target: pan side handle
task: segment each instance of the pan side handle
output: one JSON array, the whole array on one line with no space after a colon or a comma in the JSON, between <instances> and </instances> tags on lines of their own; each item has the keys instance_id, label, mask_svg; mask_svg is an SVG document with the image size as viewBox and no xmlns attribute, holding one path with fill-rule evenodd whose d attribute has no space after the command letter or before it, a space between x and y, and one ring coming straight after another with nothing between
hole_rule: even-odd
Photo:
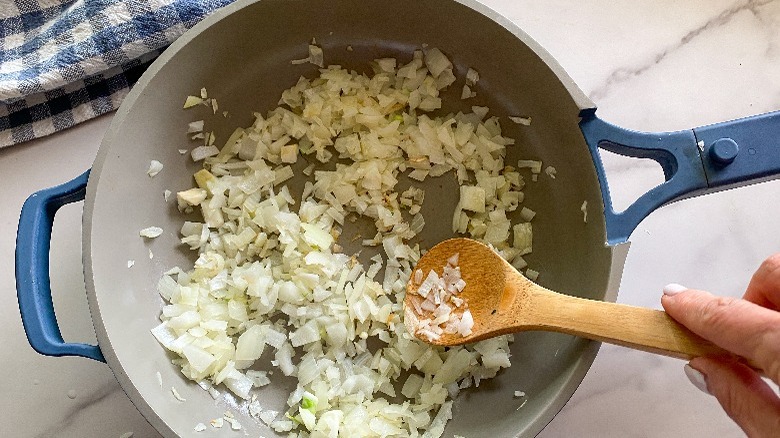
<instances>
[{"instance_id":1,"label":"pan side handle","mask_svg":"<svg viewBox=\"0 0 780 438\"><path fill-rule=\"evenodd\" d=\"M69 203L76 202L84 199L89 175L89 170L70 182L34 193L25 202L21 212L17 234L15 268L17 295L23 325L30 345L39 353L51 356L79 356L105 362L99 346L80 343L68 343L64 341L58 325L52 300L49 272L49 255L51 235L54 217L58 209Z\"/></svg>"},{"instance_id":2,"label":"pan side handle","mask_svg":"<svg viewBox=\"0 0 780 438\"><path fill-rule=\"evenodd\" d=\"M607 243L613 245L625 242L640 222L654 210L668 203L694 196L761 182L778 177L780 173L780 111L764 114L683 131L652 133L633 131L613 125L598 118L594 108L581 112L580 128L589 147L598 178L605 208ZM603 165L599 153L600 149L630 157L653 159L662 166L665 182L648 191L622 212L616 212L613 207Z\"/></svg>"},{"instance_id":3,"label":"pan side handle","mask_svg":"<svg viewBox=\"0 0 780 438\"><path fill-rule=\"evenodd\" d=\"M626 242L633 231L643 219L656 209L668 203L704 192L708 188L706 176L694 134L692 130L658 133L649 133L627 130L599 119L594 112L581 115L580 128L589 147L599 182L603 200L608 244L614 245ZM615 211L600 154L599 149L630 157L653 159L662 166L665 182L653 188L641 196L622 212Z\"/></svg>"}]
</instances>

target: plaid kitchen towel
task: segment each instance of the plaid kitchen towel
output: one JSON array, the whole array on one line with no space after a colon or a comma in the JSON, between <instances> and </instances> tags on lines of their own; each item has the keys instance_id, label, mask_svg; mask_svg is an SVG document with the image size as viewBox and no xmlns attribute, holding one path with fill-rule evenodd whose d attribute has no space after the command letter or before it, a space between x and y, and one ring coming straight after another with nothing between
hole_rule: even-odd
<instances>
[{"instance_id":1,"label":"plaid kitchen towel","mask_svg":"<svg viewBox=\"0 0 780 438\"><path fill-rule=\"evenodd\" d=\"M57 132L118 108L128 91L156 56L180 35L210 13L234 0L0 0L0 147L16 144Z\"/></svg>"}]
</instances>

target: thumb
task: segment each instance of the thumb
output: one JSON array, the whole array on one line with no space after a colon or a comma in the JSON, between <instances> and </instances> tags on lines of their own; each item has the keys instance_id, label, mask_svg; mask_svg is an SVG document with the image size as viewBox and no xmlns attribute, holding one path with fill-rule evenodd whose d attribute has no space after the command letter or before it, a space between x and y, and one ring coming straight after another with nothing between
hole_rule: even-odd
<instances>
[{"instance_id":1,"label":"thumb","mask_svg":"<svg viewBox=\"0 0 780 438\"><path fill-rule=\"evenodd\" d=\"M694 358L686 368L686 373L695 385L716 397L724 410L743 430L751 438L767 438L776 437L780 427L780 399L773 389L754 371L745 365L732 361L716 358L701 358ZM704 378L704 385L701 385L700 377ZM701 372L701 377L696 374Z\"/></svg>"}]
</instances>

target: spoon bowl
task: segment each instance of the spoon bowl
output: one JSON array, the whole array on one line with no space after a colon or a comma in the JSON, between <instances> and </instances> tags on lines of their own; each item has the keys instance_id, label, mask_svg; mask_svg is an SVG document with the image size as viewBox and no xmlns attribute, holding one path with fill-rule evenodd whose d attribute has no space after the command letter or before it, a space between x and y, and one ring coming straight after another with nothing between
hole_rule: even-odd
<instances>
[{"instance_id":1,"label":"spoon bowl","mask_svg":"<svg viewBox=\"0 0 780 438\"><path fill-rule=\"evenodd\" d=\"M451 346L466 344L505 334L529 330L539 330L559 332L686 360L700 356L734 356L728 352L693 333L675 321L663 311L575 297L548 290L525 277L491 248L477 241L464 238L453 238L437 244L418 261L415 272L420 269L424 278L433 269L440 277L444 267L456 253L461 277L467 284L457 296L465 301L474 321L470 334L463 336L457 333L444 333L435 338L420 335L420 321L429 316L416 313L422 298L418 293L419 281L409 280L405 302L405 319L408 330L417 337L434 345Z\"/></svg>"}]
</instances>

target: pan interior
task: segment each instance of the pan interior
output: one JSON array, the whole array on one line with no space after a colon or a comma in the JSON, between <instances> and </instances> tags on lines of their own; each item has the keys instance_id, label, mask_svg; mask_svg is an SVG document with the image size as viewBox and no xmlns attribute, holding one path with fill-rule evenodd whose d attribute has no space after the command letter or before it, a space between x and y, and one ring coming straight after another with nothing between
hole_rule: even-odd
<instances>
[{"instance_id":1,"label":"pan interior","mask_svg":"<svg viewBox=\"0 0 780 438\"><path fill-rule=\"evenodd\" d=\"M527 258L531 267L541 272L539 283L548 288L580 296L601 299L605 298L612 255L605 245L603 207L592 161L577 124L579 108L564 84L543 58L523 41L527 36L504 26L462 3L432 0L365 1L301 0L267 0L235 4L182 37L142 78L117 115L103 143L92 174L85 218L85 245L91 305L101 347L124 389L149 421L165 435L189 436L197 423L221 417L225 410L232 410L250 435L275 436L227 394L215 400L183 377L148 331L159 323L158 316L163 303L155 289L160 275L173 266L189 267L193 255L178 244L182 215L162 197L164 190L177 191L191 187L197 165L177 150L194 146L185 136L187 122L204 118L215 130L219 144L238 126L250 125L253 112L265 112L277 105L281 91L293 85L301 75L311 77L318 73L314 65L292 65L288 61L305 57L312 37L324 50L326 63L368 72L368 60L393 56L406 63L421 45L440 48L454 63L458 80L444 96L446 103L442 112L469 110L471 105L489 106L492 114L500 116L504 134L516 139L516 145L508 147L507 165L521 158L539 159L558 170L555 180L542 173L537 182L527 182L525 205L538 212L534 222L534 253ZM446 436L534 436L557 413L579 383L594 356L598 345L568 336L546 333L517 334L512 349L512 368L459 397ZM454 177L426 179L425 229L421 237L427 246L451 236L451 216L458 198ZM265 408L283 410L293 381L281 381L257 393ZM183 98L204 88L219 100L220 114L210 116L205 108L182 111ZM481 74L475 99L460 101L460 89L469 66ZM137 231L152 225L162 227L166 233L153 241L142 241ZM144 174L154 158L166 166L154 179ZM518 126L505 116L532 116L532 126ZM178 402L170 393L172 386L188 401ZM584 223L581 205L588 201L588 221ZM526 399L512 397L517 390L526 392Z\"/></svg>"}]
</instances>

